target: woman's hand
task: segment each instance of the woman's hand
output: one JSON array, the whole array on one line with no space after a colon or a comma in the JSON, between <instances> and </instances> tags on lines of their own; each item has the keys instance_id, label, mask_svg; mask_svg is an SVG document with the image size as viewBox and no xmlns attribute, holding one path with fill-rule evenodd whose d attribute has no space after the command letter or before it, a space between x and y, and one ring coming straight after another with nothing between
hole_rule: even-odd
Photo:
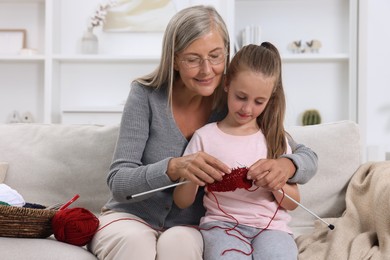
<instances>
[{"instance_id":1,"label":"woman's hand","mask_svg":"<svg viewBox=\"0 0 390 260\"><path fill-rule=\"evenodd\" d=\"M262 159L256 162L251 166L249 168L247 178L253 180L255 185L261 187L271 190L278 190L282 188L286 183L295 173L296 169L294 165L290 159L286 158L280 158L276 159Z\"/></svg>"},{"instance_id":2,"label":"woman's hand","mask_svg":"<svg viewBox=\"0 0 390 260\"><path fill-rule=\"evenodd\" d=\"M213 183L215 181L221 181L224 174L230 173L230 169L223 163L214 157L204 152L199 152L192 154L181 157L173 158L169 161L167 174L173 182L179 179L184 179L189 180L196 184L200 186L204 186L207 184Z\"/></svg>"}]
</instances>

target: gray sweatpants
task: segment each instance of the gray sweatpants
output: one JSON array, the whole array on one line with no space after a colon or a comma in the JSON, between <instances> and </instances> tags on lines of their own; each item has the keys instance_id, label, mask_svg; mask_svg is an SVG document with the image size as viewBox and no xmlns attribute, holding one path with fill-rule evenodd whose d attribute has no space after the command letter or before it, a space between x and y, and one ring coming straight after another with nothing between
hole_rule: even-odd
<instances>
[{"instance_id":1,"label":"gray sweatpants","mask_svg":"<svg viewBox=\"0 0 390 260\"><path fill-rule=\"evenodd\" d=\"M296 244L292 235L283 231L275 230L265 230L260 234L254 238L251 238L260 232L261 229L243 225L239 225L234 229L240 231L238 232L233 230L226 232L226 230L232 228L237 224L226 222L211 222L201 225L201 231L204 242L204 260L214 260L216 259L231 260L293 260L297 259L298 250ZM251 244L254 250L252 254L246 255L242 252L251 253L251 248ZM232 249L241 251L243 252L231 251ZM230 251L224 253L225 249ZM243 237L242 234L248 238Z\"/></svg>"}]
</instances>

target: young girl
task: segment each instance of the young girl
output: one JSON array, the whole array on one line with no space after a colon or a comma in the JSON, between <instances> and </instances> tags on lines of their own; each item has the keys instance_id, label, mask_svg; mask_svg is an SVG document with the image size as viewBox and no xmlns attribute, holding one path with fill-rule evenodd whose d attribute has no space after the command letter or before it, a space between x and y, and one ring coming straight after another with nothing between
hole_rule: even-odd
<instances>
[{"instance_id":1,"label":"young girl","mask_svg":"<svg viewBox=\"0 0 390 260\"><path fill-rule=\"evenodd\" d=\"M225 175L223 180L206 186L204 200L206 215L201 219L200 228L204 241L204 259L284 259L297 259L297 248L288 225L290 217L286 210L294 210L298 206L290 200L284 197L284 192L299 202L299 192L296 184L287 184L280 190L269 190L261 187L261 175L246 175L246 167L250 166L260 158L277 158L283 154L291 152L283 125L285 110L285 99L281 74L281 59L278 51L271 43L265 42L260 45L249 45L242 48L234 57L227 71L226 80L224 89L227 94L227 102L228 112L226 117L221 121L209 124L197 130L186 148L185 155L203 151L214 156L232 168L232 173ZM201 181L191 179L189 183L176 187L174 193L174 200L177 206L181 208L189 207L194 202L199 186L207 185ZM234 170L244 174L244 180L233 179L233 174L237 174Z\"/></svg>"}]
</instances>

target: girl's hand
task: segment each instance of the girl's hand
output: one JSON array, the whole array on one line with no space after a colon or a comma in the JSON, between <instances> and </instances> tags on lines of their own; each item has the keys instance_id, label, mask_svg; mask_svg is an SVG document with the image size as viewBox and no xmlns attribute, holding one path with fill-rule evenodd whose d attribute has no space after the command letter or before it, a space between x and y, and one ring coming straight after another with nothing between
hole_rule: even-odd
<instances>
[{"instance_id":1,"label":"girl's hand","mask_svg":"<svg viewBox=\"0 0 390 260\"><path fill-rule=\"evenodd\" d=\"M256 162L251 166L249 168L247 178L253 180L255 185L261 187L271 190L278 190L282 188L286 183L295 173L296 169L294 165L290 159L286 158L280 158L276 159L262 159Z\"/></svg>"},{"instance_id":2,"label":"girl's hand","mask_svg":"<svg viewBox=\"0 0 390 260\"><path fill-rule=\"evenodd\" d=\"M221 181L224 174L230 173L230 169L223 163L214 157L204 152L199 152L192 154L181 157L173 158L169 161L167 173L171 180L175 181L179 179L184 179L189 180L196 184L200 186L204 186L207 184L213 183L215 181Z\"/></svg>"}]
</instances>

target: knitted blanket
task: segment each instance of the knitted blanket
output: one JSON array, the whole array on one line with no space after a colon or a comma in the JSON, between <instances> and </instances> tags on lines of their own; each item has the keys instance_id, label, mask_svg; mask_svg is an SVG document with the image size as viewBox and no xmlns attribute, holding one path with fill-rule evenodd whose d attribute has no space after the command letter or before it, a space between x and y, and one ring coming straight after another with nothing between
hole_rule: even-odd
<instances>
[{"instance_id":1,"label":"knitted blanket","mask_svg":"<svg viewBox=\"0 0 390 260\"><path fill-rule=\"evenodd\" d=\"M329 223L335 225L335 230L329 230L328 227L318 220L315 223L315 229L311 234L301 235L296 240L299 250L299 260L364 260L368 259L375 260L381 260L390 259L390 161L383 162L369 162L360 166L351 179L346 192L346 209L341 217L337 218L330 218L324 219Z\"/></svg>"}]
</instances>

